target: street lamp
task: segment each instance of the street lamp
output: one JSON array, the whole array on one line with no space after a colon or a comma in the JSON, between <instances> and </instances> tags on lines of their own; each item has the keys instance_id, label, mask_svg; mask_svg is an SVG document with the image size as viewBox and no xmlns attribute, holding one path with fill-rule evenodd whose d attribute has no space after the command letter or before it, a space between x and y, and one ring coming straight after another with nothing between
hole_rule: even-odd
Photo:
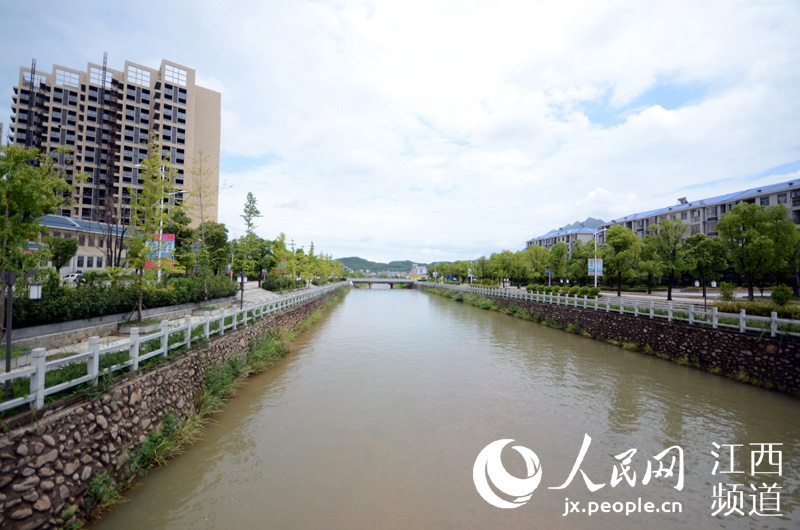
<instances>
[{"instance_id":1,"label":"street lamp","mask_svg":"<svg viewBox=\"0 0 800 530\"><path fill-rule=\"evenodd\" d=\"M7 302L6 313L6 358L5 369L6 373L10 372L11 368L12 332L13 296L13 288L17 279L22 276L26 282L32 277L36 277L38 271L30 270L23 273L18 273L14 271L6 271L2 277L2 282L7 286L6 293ZM29 283L28 297L32 300L37 300L41 299L42 289L42 284L37 281ZM5 390L6 398L12 398L11 380L7 380L5 384Z\"/></svg>"},{"instance_id":2,"label":"street lamp","mask_svg":"<svg viewBox=\"0 0 800 530\"><path fill-rule=\"evenodd\" d=\"M597 255L597 235L601 233L606 232L608 228L603 229L595 232L593 236L594 242L594 285L595 289L598 285L598 279Z\"/></svg>"}]
</instances>

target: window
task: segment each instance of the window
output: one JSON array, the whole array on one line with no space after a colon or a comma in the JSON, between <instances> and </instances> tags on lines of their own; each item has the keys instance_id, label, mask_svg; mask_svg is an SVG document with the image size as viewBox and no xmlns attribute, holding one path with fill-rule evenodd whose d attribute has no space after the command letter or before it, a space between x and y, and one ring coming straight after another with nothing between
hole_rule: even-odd
<instances>
[{"instance_id":1,"label":"window","mask_svg":"<svg viewBox=\"0 0 800 530\"><path fill-rule=\"evenodd\" d=\"M104 73L102 69L95 67L90 67L89 71L90 73L90 82L97 85L103 85L107 88L112 87L113 73L107 71Z\"/></svg>"},{"instance_id":2,"label":"window","mask_svg":"<svg viewBox=\"0 0 800 530\"><path fill-rule=\"evenodd\" d=\"M104 238L98 238L98 248L103 248L104 246ZM98 258L98 266L101 266L100 263L101 258Z\"/></svg>"},{"instance_id":3,"label":"window","mask_svg":"<svg viewBox=\"0 0 800 530\"><path fill-rule=\"evenodd\" d=\"M79 235L78 236L78 242L80 246L84 246L85 244L85 235L81 234Z\"/></svg>"},{"instance_id":4,"label":"window","mask_svg":"<svg viewBox=\"0 0 800 530\"><path fill-rule=\"evenodd\" d=\"M187 78L188 72L185 70L178 67L167 64L165 66L165 81L178 85L183 86L187 86Z\"/></svg>"},{"instance_id":5,"label":"window","mask_svg":"<svg viewBox=\"0 0 800 530\"><path fill-rule=\"evenodd\" d=\"M55 74L56 84L59 85L77 88L79 87L79 74L60 69L56 69Z\"/></svg>"},{"instance_id":6,"label":"window","mask_svg":"<svg viewBox=\"0 0 800 530\"><path fill-rule=\"evenodd\" d=\"M53 231L52 233L52 237L57 238L59 238L61 235L59 231Z\"/></svg>"},{"instance_id":7,"label":"window","mask_svg":"<svg viewBox=\"0 0 800 530\"><path fill-rule=\"evenodd\" d=\"M84 267L84 257L82 256L78 256L77 259L77 267L81 268Z\"/></svg>"},{"instance_id":8,"label":"window","mask_svg":"<svg viewBox=\"0 0 800 530\"><path fill-rule=\"evenodd\" d=\"M139 85L146 86L150 86L150 72L146 70L132 66L128 66L127 82Z\"/></svg>"},{"instance_id":9,"label":"window","mask_svg":"<svg viewBox=\"0 0 800 530\"><path fill-rule=\"evenodd\" d=\"M96 264L97 268L102 268L103 266L103 258L101 257L97 257L96 260Z\"/></svg>"},{"instance_id":10,"label":"window","mask_svg":"<svg viewBox=\"0 0 800 530\"><path fill-rule=\"evenodd\" d=\"M777 203L780 204L786 204L787 200L787 196L786 193L779 193L777 196Z\"/></svg>"},{"instance_id":11,"label":"window","mask_svg":"<svg viewBox=\"0 0 800 530\"><path fill-rule=\"evenodd\" d=\"M86 267L88 268L92 268L94 264L94 258L93 256L90 256L86 257Z\"/></svg>"},{"instance_id":12,"label":"window","mask_svg":"<svg viewBox=\"0 0 800 530\"><path fill-rule=\"evenodd\" d=\"M688 212L684 212L686 211L682 212L681 213L681 220L687 220L688 218Z\"/></svg>"},{"instance_id":13,"label":"window","mask_svg":"<svg viewBox=\"0 0 800 530\"><path fill-rule=\"evenodd\" d=\"M765 206L769 206L769 197L767 196L760 198L760 205Z\"/></svg>"},{"instance_id":14,"label":"window","mask_svg":"<svg viewBox=\"0 0 800 530\"><path fill-rule=\"evenodd\" d=\"M88 239L88 246L90 247L94 247L95 245L95 239L93 236L89 236Z\"/></svg>"}]
</instances>

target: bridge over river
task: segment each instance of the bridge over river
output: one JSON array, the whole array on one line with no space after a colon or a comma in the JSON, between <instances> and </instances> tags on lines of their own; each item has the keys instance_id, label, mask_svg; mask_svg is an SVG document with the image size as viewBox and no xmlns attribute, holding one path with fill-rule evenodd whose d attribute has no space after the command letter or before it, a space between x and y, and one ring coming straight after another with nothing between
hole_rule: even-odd
<instances>
[{"instance_id":1,"label":"bridge over river","mask_svg":"<svg viewBox=\"0 0 800 530\"><path fill-rule=\"evenodd\" d=\"M374 284L383 285L389 284L391 290L396 285L400 285L413 284L418 282L418 280L411 279L391 278L349 278L350 282L355 285L358 284L367 284L370 289Z\"/></svg>"}]
</instances>

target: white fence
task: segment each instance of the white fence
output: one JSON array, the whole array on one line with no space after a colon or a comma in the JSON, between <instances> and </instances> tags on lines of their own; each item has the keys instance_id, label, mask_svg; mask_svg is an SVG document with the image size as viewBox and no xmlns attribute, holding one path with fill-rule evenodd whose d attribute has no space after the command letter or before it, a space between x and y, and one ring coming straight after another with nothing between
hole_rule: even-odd
<instances>
[{"instance_id":1,"label":"white fence","mask_svg":"<svg viewBox=\"0 0 800 530\"><path fill-rule=\"evenodd\" d=\"M233 330L275 313L319 297L343 286L342 284L333 284L311 291L294 295L290 295L255 306L239 309L213 316L210 311L205 311L203 322L193 323L191 315L186 316L180 326L170 328L168 320L161 320L160 331L140 337L139 328L132 328L129 341L100 348L100 339L96 336L90 337L87 352L51 361L46 360L44 348L33 349L31 365L0 374L0 384L18 379L30 377L30 394L0 403L0 412L30 403L32 408L38 409L43 406L45 397L88 382L95 384L100 376L130 367L133 372L137 371L141 362L157 356L168 357L169 351L182 347L190 348L193 341L207 340L214 334L223 335L226 331ZM64 366L87 361L87 374L48 387L45 383L46 373ZM99 370L100 358L105 354L124 352L126 349L128 353L128 360ZM142 344L158 341L158 348L141 354ZM183 339L170 345L169 337L181 333ZM202 327L202 336L193 338L192 331Z\"/></svg>"},{"instance_id":2,"label":"white fence","mask_svg":"<svg viewBox=\"0 0 800 530\"><path fill-rule=\"evenodd\" d=\"M611 297L593 298L555 294L536 293L507 289L445 284L428 284L428 286L482 295L547 303L590 310L628 314L643 318L660 319L710 327L714 329L730 329L743 333L747 331L763 333L769 333L771 337L782 336L800 337L800 321L778 318L777 313L772 312L770 317L747 315L743 308L739 313L722 313L715 307L707 310L693 305L650 300L646 302L637 298Z\"/></svg>"}]
</instances>

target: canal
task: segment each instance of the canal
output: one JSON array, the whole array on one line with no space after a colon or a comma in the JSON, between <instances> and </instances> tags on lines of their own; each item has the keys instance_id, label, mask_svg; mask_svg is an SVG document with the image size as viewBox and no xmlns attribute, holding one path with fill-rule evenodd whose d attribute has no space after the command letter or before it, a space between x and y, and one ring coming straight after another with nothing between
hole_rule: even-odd
<instances>
[{"instance_id":1,"label":"canal","mask_svg":"<svg viewBox=\"0 0 800 530\"><path fill-rule=\"evenodd\" d=\"M295 342L295 351L269 371L252 378L208 427L203 439L165 467L152 472L93 528L565 528L797 528L800 523L800 401L544 326L412 290L355 290ZM514 439L500 454L500 474L475 465L479 454L492 441ZM512 510L492 506L477 493L472 467L488 486L488 498L516 505ZM535 481L540 481L527 503L521 499ZM532 450L541 467L527 468ZM503 469L520 481L502 481Z\"/></svg>"}]
</instances>

